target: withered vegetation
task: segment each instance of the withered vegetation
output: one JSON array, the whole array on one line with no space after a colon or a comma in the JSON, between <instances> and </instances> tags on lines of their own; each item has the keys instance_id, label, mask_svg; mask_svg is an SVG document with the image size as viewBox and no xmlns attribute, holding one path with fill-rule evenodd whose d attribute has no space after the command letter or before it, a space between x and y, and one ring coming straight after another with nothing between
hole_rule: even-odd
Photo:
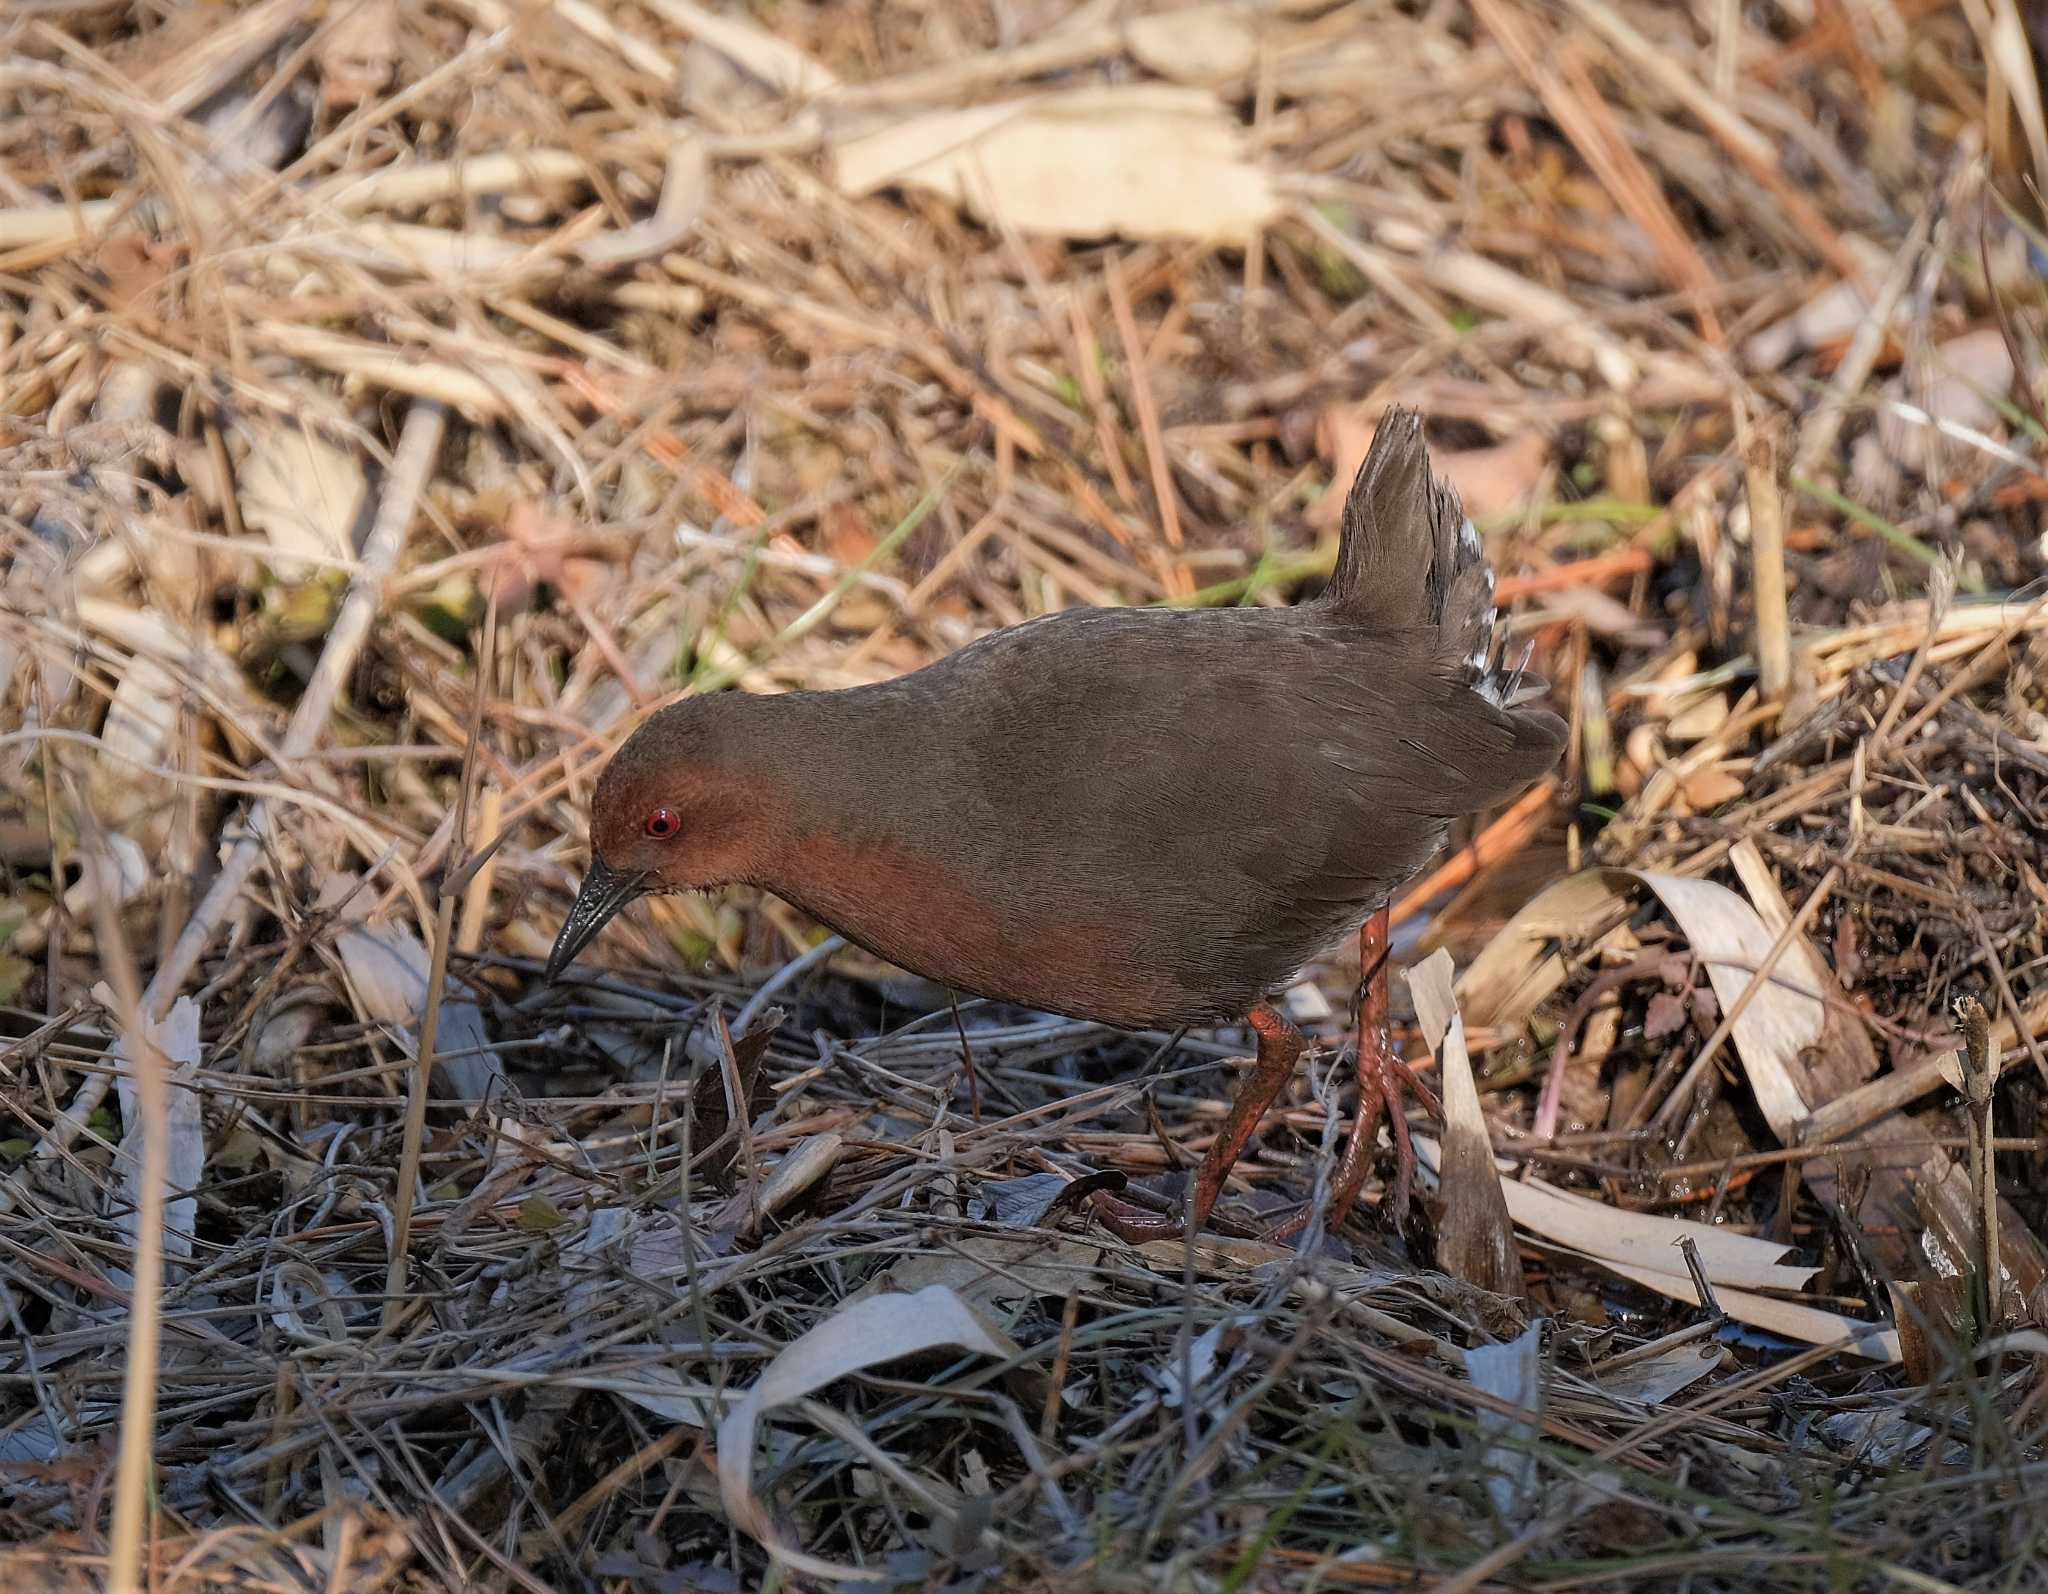
<instances>
[{"instance_id":1,"label":"withered vegetation","mask_svg":"<svg viewBox=\"0 0 2048 1594\"><path fill-rule=\"evenodd\" d=\"M864 1581L914 1589L2048 1588L2047 1254L2048 609L2043 608L2043 30L2019 0L1221 0L1212 4L399 0L19 1L0 10L0 1530L6 1588L738 1591ZM1351 1107L1346 948L1287 997L1321 1044L1199 1239L1131 1248L1076 1212L1071 1180L1118 1174L1168 1204L1225 1111L1243 1035L1129 1036L935 992L749 893L647 900L556 985L539 968L580 873L595 772L644 713L683 692L844 686L909 670L993 628L1070 604L1284 603L1313 592L1331 560L1340 491L1389 402L1417 405L1496 562L1505 622L1574 731L1556 777L1475 827L1397 902L1400 1038L1452 1121L1417 1120L1428 1188L1397 1230L1381 1166L1357 1212L1322 1222ZM1476 1255L1519 1263L1519 1295L1455 1276ZM1300 1239L1259 1238L1306 1204Z\"/></svg>"}]
</instances>

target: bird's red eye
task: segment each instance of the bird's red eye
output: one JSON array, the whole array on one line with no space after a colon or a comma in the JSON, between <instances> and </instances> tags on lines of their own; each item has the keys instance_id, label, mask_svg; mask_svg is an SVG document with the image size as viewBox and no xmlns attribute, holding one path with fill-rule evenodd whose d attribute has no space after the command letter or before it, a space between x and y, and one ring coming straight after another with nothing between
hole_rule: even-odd
<instances>
[{"instance_id":1,"label":"bird's red eye","mask_svg":"<svg viewBox=\"0 0 2048 1594\"><path fill-rule=\"evenodd\" d=\"M665 840L674 836L680 829L680 819L672 809L660 808L649 814L644 823L645 832L649 837L659 840Z\"/></svg>"}]
</instances>

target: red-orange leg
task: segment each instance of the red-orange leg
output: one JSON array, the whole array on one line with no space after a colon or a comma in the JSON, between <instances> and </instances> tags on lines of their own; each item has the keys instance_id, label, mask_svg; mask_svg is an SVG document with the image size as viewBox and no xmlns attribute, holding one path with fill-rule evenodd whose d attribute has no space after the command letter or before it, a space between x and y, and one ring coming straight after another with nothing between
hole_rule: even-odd
<instances>
[{"instance_id":1,"label":"red-orange leg","mask_svg":"<svg viewBox=\"0 0 2048 1594\"><path fill-rule=\"evenodd\" d=\"M1204 1226L1236 1161L1282 1089L1292 1077L1307 1042L1299 1030L1271 1005L1260 1003L1247 1017L1258 1041L1252 1072L1239 1086L1226 1120L1195 1173L1191 1220L1196 1231ZM1089 1197L1096 1215L1107 1229L1132 1243L1181 1237L1186 1231L1183 1219L1137 1208L1104 1191Z\"/></svg>"},{"instance_id":2,"label":"red-orange leg","mask_svg":"<svg viewBox=\"0 0 2048 1594\"><path fill-rule=\"evenodd\" d=\"M1405 1218L1413 1182L1415 1162L1403 1099L1410 1090L1432 1111L1439 1110L1435 1099L1395 1054L1391 1036L1389 990L1390 919L1384 907L1360 928L1360 967L1359 1030L1356 1057L1358 1096L1351 1133L1332 1182L1327 1227L1336 1228L1349 1213L1368 1171L1382 1113L1386 1117L1397 1157L1392 1211L1397 1228ZM1280 1240L1298 1232L1308 1219L1305 1210L1278 1227L1269 1237Z\"/></svg>"}]
</instances>

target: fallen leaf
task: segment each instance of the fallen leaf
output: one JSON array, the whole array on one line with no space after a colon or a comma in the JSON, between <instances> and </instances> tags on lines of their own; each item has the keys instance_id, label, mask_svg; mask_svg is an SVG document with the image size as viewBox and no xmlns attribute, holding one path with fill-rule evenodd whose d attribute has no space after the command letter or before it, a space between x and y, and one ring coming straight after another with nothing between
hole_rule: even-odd
<instances>
[{"instance_id":1,"label":"fallen leaf","mask_svg":"<svg viewBox=\"0 0 2048 1594\"><path fill-rule=\"evenodd\" d=\"M755 1230L763 1218L779 1213L829 1175L843 1154L845 1139L840 1133L830 1131L805 1137L795 1148L776 1162L757 1187L748 1182L702 1225L714 1254L725 1254L739 1237Z\"/></svg>"},{"instance_id":2,"label":"fallen leaf","mask_svg":"<svg viewBox=\"0 0 2048 1594\"><path fill-rule=\"evenodd\" d=\"M740 1398L735 1392L700 1381L687 1379L674 1369L651 1360L635 1365L630 1374L613 1377L583 1375L582 1387L605 1390L673 1423L698 1429L708 1427ZM668 1347L649 1347L657 1355Z\"/></svg>"},{"instance_id":3,"label":"fallen leaf","mask_svg":"<svg viewBox=\"0 0 2048 1594\"><path fill-rule=\"evenodd\" d=\"M158 851L170 820L165 781L151 771L175 762L170 745L179 724L182 690L168 670L149 657L131 657L117 684L101 729L100 742L88 779L88 798L103 828L132 834Z\"/></svg>"},{"instance_id":4,"label":"fallen leaf","mask_svg":"<svg viewBox=\"0 0 2048 1594\"><path fill-rule=\"evenodd\" d=\"M1705 965L1722 1010L1737 1000L1776 938L1751 905L1735 892L1712 882L1654 873L1615 869L1587 871L1545 889L1511 920L1468 967L1457 994L1472 1024L1498 1028L1518 1027L1564 982L1566 967L1554 948L1561 941L1583 942L1602 922L1616 922L1628 910L1630 885L1645 886L1657 895ZM1808 1111L1800 1086L1802 1051L1820 1038L1825 1020L1825 978L1801 940L1787 948L1772 977L1735 1022L1732 1037L1753 1093L1783 1144L1796 1144L1795 1127Z\"/></svg>"},{"instance_id":5,"label":"fallen leaf","mask_svg":"<svg viewBox=\"0 0 2048 1594\"><path fill-rule=\"evenodd\" d=\"M1541 1349L1543 1325L1533 1323L1510 1343L1470 1347L1464 1358L1472 1387L1519 1409L1524 1415L1511 1415L1484 1405L1475 1411L1483 1474L1495 1511L1505 1521L1518 1526L1526 1522L1539 1496L1535 1487L1536 1445L1542 1428L1543 1390ZM1448 973L1443 982L1448 996Z\"/></svg>"},{"instance_id":6,"label":"fallen leaf","mask_svg":"<svg viewBox=\"0 0 2048 1594\"><path fill-rule=\"evenodd\" d=\"M1839 1345L1849 1354L1887 1362L1899 1360L1898 1335L1884 1325L1857 1320L1758 1291L1800 1290L1818 1269L1781 1263L1792 1248L1686 1220L1616 1208L1535 1179L1505 1181L1503 1191L1514 1223L1676 1301L1697 1304L1697 1294L1677 1247L1682 1237L1694 1239L1721 1306L1732 1319L1810 1344ZM1432 1138L1413 1137L1419 1164L1433 1175L1441 1163L1441 1149Z\"/></svg>"},{"instance_id":7,"label":"fallen leaf","mask_svg":"<svg viewBox=\"0 0 2048 1594\"><path fill-rule=\"evenodd\" d=\"M1747 339L1741 348L1744 362L1753 371L1773 371L1797 356L1850 336L1871 314L1870 284L1851 280L1838 280L1823 288L1793 313ZM1842 243L1861 261L1873 284L1881 279L1892 263L1885 251L1853 233L1845 235ZM1911 301L1903 298L1890 315L1894 324L1912 315Z\"/></svg>"},{"instance_id":8,"label":"fallen leaf","mask_svg":"<svg viewBox=\"0 0 2048 1594\"><path fill-rule=\"evenodd\" d=\"M124 906L145 891L155 876L148 856L135 838L122 832L105 831L79 855L80 877L64 891L65 910L77 922L89 922L103 880L110 883L116 906Z\"/></svg>"},{"instance_id":9,"label":"fallen leaf","mask_svg":"<svg viewBox=\"0 0 2048 1594\"><path fill-rule=\"evenodd\" d=\"M1670 991L1660 991L1651 997L1647 1007L1643 1027L1644 1039L1650 1041L1660 1040L1684 1028L1686 1023L1686 1008L1682 998Z\"/></svg>"},{"instance_id":10,"label":"fallen leaf","mask_svg":"<svg viewBox=\"0 0 2048 1594\"><path fill-rule=\"evenodd\" d=\"M978 1189L983 1209L979 1215L985 1219L1008 1227L1032 1228L1036 1226L1066 1189L1069 1181L1057 1173L1045 1172L1004 1180L984 1182Z\"/></svg>"},{"instance_id":11,"label":"fallen leaf","mask_svg":"<svg viewBox=\"0 0 2048 1594\"><path fill-rule=\"evenodd\" d=\"M358 529L368 513L369 488L356 456L307 425L267 419L247 421L242 428L248 449L237 471L241 512L245 523L265 536L275 556L271 564L282 581L302 581L314 572L303 558L346 560L353 557Z\"/></svg>"},{"instance_id":12,"label":"fallen leaf","mask_svg":"<svg viewBox=\"0 0 2048 1594\"><path fill-rule=\"evenodd\" d=\"M2001 330L1993 327L1967 333L1942 343L1932 351L1924 386L1897 379L1887 385L1886 396L1923 411L1932 422L1984 432L2001 425L2000 403L2011 390L2016 375L2010 349ZM1881 403L1877 412L1876 436L1894 463L1908 470L1920 470L1937 443L1928 425Z\"/></svg>"},{"instance_id":13,"label":"fallen leaf","mask_svg":"<svg viewBox=\"0 0 2048 1594\"><path fill-rule=\"evenodd\" d=\"M1638 612L1592 584L1564 587L1543 596L1540 619L1546 624L1561 619L1578 621L1595 635L1633 646L1655 645L1664 634Z\"/></svg>"},{"instance_id":14,"label":"fallen leaf","mask_svg":"<svg viewBox=\"0 0 2048 1594\"><path fill-rule=\"evenodd\" d=\"M381 95L393 79L399 57L399 0L354 0L335 9L318 37L314 59L320 82L320 102L324 111L349 110Z\"/></svg>"},{"instance_id":15,"label":"fallen leaf","mask_svg":"<svg viewBox=\"0 0 2048 1594\"><path fill-rule=\"evenodd\" d=\"M814 58L758 25L740 17L717 14L689 0L644 0L646 7L695 40L702 42L778 92L798 98L818 96L838 86L838 78Z\"/></svg>"},{"instance_id":16,"label":"fallen leaf","mask_svg":"<svg viewBox=\"0 0 2048 1594\"><path fill-rule=\"evenodd\" d=\"M193 1251L197 1206L194 1192L204 1180L205 1150L200 1093L193 1081L200 1064L200 1007L188 996L179 996L161 1021L146 1022L147 1035L162 1064L166 1094L166 1131L162 1249L167 1257L189 1258ZM122 1191L117 1227L133 1241L143 1192L141 1152L143 1125L133 1065L127 1056L125 1037L117 1037L107 1058L119 1071L116 1082L123 1132L116 1160ZM115 996L103 982L94 986L94 998L112 1012Z\"/></svg>"},{"instance_id":17,"label":"fallen leaf","mask_svg":"<svg viewBox=\"0 0 2048 1594\"><path fill-rule=\"evenodd\" d=\"M495 595L501 616L525 607L541 583L553 587L574 608L593 598L611 574L608 567L595 560L570 556L570 550L589 544L589 533L566 517L550 513L529 497L514 501L503 520L504 542L491 564L487 595Z\"/></svg>"},{"instance_id":18,"label":"fallen leaf","mask_svg":"<svg viewBox=\"0 0 2048 1594\"><path fill-rule=\"evenodd\" d=\"M1438 1053L1440 1086L1445 1118L1440 1188L1446 1208L1438 1226L1438 1255L1445 1272L1496 1294L1520 1298L1523 1282L1511 1221L1467 1049L1464 1027L1452 994L1453 961L1448 950L1440 948L1408 973L1409 988L1428 1043Z\"/></svg>"},{"instance_id":19,"label":"fallen leaf","mask_svg":"<svg viewBox=\"0 0 2048 1594\"><path fill-rule=\"evenodd\" d=\"M1711 765L1695 771L1681 782L1680 789L1687 803L1695 812L1706 813L1740 796L1746 789L1742 780L1723 766Z\"/></svg>"},{"instance_id":20,"label":"fallen leaf","mask_svg":"<svg viewBox=\"0 0 2048 1594\"><path fill-rule=\"evenodd\" d=\"M1133 56L1149 70L1179 83L1217 85L1244 80L1256 64L1258 40L1251 20L1235 6L1202 6L1132 18L1126 25L1125 40Z\"/></svg>"},{"instance_id":21,"label":"fallen leaf","mask_svg":"<svg viewBox=\"0 0 2048 1594\"><path fill-rule=\"evenodd\" d=\"M2015 371L2002 331L1990 327L1951 339L1934 350L1923 374L1912 369L1884 384L1876 406L1876 426L1853 445L1849 490L1862 502L1895 500L1906 473L1925 474L1935 461L1975 458L1989 466L1990 458L1959 439L1944 441L1943 428L1995 435L2002 421L2000 406L2013 386Z\"/></svg>"},{"instance_id":22,"label":"fallen leaf","mask_svg":"<svg viewBox=\"0 0 2048 1594\"><path fill-rule=\"evenodd\" d=\"M1854 915L1844 911L1837 920L1833 940L1832 953L1837 979L1844 988L1853 989L1862 966Z\"/></svg>"},{"instance_id":23,"label":"fallen leaf","mask_svg":"<svg viewBox=\"0 0 2048 1594\"><path fill-rule=\"evenodd\" d=\"M856 1294L856 1300L884 1290L911 1294L933 1285L945 1286L971 1307L985 1312L1005 1330L1041 1299L1063 1300L1073 1288L1094 1276L1102 1247L1051 1232L1033 1230L999 1234L974 1234L947 1243L945 1249L897 1263Z\"/></svg>"},{"instance_id":24,"label":"fallen leaf","mask_svg":"<svg viewBox=\"0 0 2048 1594\"><path fill-rule=\"evenodd\" d=\"M1594 1371L1595 1380L1603 1391L1616 1398L1650 1406L1662 1404L1714 1370L1722 1359L1722 1349L1714 1343L1691 1343L1678 1346L1610 1372Z\"/></svg>"},{"instance_id":25,"label":"fallen leaf","mask_svg":"<svg viewBox=\"0 0 2048 1594\"><path fill-rule=\"evenodd\" d=\"M729 1520L756 1539L779 1562L810 1576L831 1579L872 1579L872 1572L815 1557L781 1541L768 1511L754 1492L753 1474L756 1433L763 1417L848 1375L935 1350L954 1349L999 1359L1014 1357L1019 1349L1007 1336L989 1326L948 1288L935 1284L911 1294L882 1294L845 1306L777 1353L760 1378L719 1423L716 1453L721 1495Z\"/></svg>"},{"instance_id":26,"label":"fallen leaf","mask_svg":"<svg viewBox=\"0 0 2048 1594\"><path fill-rule=\"evenodd\" d=\"M105 282L109 309L118 313L151 316L159 312L158 292L185 252L185 245L153 241L140 231L123 231L106 236L93 255L93 263Z\"/></svg>"},{"instance_id":27,"label":"fallen leaf","mask_svg":"<svg viewBox=\"0 0 2048 1594\"><path fill-rule=\"evenodd\" d=\"M1726 721L1731 710L1725 691L1714 691L1702 695L1687 704L1669 719L1664 728L1664 734L1670 739L1683 742L1695 742L1713 735Z\"/></svg>"},{"instance_id":28,"label":"fallen leaf","mask_svg":"<svg viewBox=\"0 0 2048 1594\"><path fill-rule=\"evenodd\" d=\"M417 1056L417 1028L424 1011L430 963L427 949L408 928L390 923L352 925L335 935L335 949L365 1014L394 1027L409 1055ZM435 1066L448 1093L463 1100L482 1100L502 1074L502 1064L492 1048L480 1005L444 992L438 1015Z\"/></svg>"},{"instance_id":29,"label":"fallen leaf","mask_svg":"<svg viewBox=\"0 0 2048 1594\"><path fill-rule=\"evenodd\" d=\"M1244 129L1212 93L1168 85L1134 84L1077 88L991 104L929 112L838 143L831 153L835 183L854 198L894 185L938 192L989 224L1071 238L1189 239L1240 244L1279 216L1281 207L1267 170L1247 158Z\"/></svg>"},{"instance_id":30,"label":"fallen leaf","mask_svg":"<svg viewBox=\"0 0 2048 1594\"><path fill-rule=\"evenodd\" d=\"M1585 946L1623 923L1627 916L1628 901L1599 870L1588 870L1553 883L1532 899L1504 925L1461 975L1456 986L1457 1002L1469 1026L1510 1031L1522 1025L1566 981L1568 970L1559 945Z\"/></svg>"},{"instance_id":31,"label":"fallen leaf","mask_svg":"<svg viewBox=\"0 0 2048 1594\"><path fill-rule=\"evenodd\" d=\"M1924 1424L1916 1422L1900 1410L1883 1408L1834 1412L1822 1418L1815 1428L1830 1445L1855 1457L1860 1463L1882 1469L1892 1469L1928 1442L1935 1430Z\"/></svg>"},{"instance_id":32,"label":"fallen leaf","mask_svg":"<svg viewBox=\"0 0 2048 1594\"><path fill-rule=\"evenodd\" d=\"M1733 1039L1754 1097L1782 1143L1795 1144L1795 1127L1809 1110L1798 1081L1802 1051L1820 1039L1825 1019L1825 976L1812 962L1803 939L1797 937L1780 958L1771 977L1734 1022ZM1752 906L1736 893L1713 882L1648 872L1632 873L1657 895L1686 935L1693 952L1705 965L1724 1012L1739 998L1777 939Z\"/></svg>"},{"instance_id":33,"label":"fallen leaf","mask_svg":"<svg viewBox=\"0 0 2048 1594\"><path fill-rule=\"evenodd\" d=\"M628 227L600 235L577 246L577 252L588 265L610 267L656 258L682 244L693 230L708 204L711 190L709 161L703 140L686 136L671 146L662 189L653 214Z\"/></svg>"},{"instance_id":34,"label":"fallen leaf","mask_svg":"<svg viewBox=\"0 0 2048 1594\"><path fill-rule=\"evenodd\" d=\"M841 564L848 567L859 565L871 556L880 543L868 517L854 504L839 502L828 507L821 518L821 530L826 551Z\"/></svg>"}]
</instances>

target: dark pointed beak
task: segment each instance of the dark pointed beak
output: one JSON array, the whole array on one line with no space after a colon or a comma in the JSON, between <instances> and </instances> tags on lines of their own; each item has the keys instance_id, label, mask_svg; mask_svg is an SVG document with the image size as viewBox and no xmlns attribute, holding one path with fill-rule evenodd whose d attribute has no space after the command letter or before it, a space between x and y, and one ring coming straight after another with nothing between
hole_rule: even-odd
<instances>
[{"instance_id":1,"label":"dark pointed beak","mask_svg":"<svg viewBox=\"0 0 2048 1594\"><path fill-rule=\"evenodd\" d=\"M555 980L614 915L645 890L646 872L619 873L611 869L594 853L591 865L551 951L545 971L547 980Z\"/></svg>"}]
</instances>

